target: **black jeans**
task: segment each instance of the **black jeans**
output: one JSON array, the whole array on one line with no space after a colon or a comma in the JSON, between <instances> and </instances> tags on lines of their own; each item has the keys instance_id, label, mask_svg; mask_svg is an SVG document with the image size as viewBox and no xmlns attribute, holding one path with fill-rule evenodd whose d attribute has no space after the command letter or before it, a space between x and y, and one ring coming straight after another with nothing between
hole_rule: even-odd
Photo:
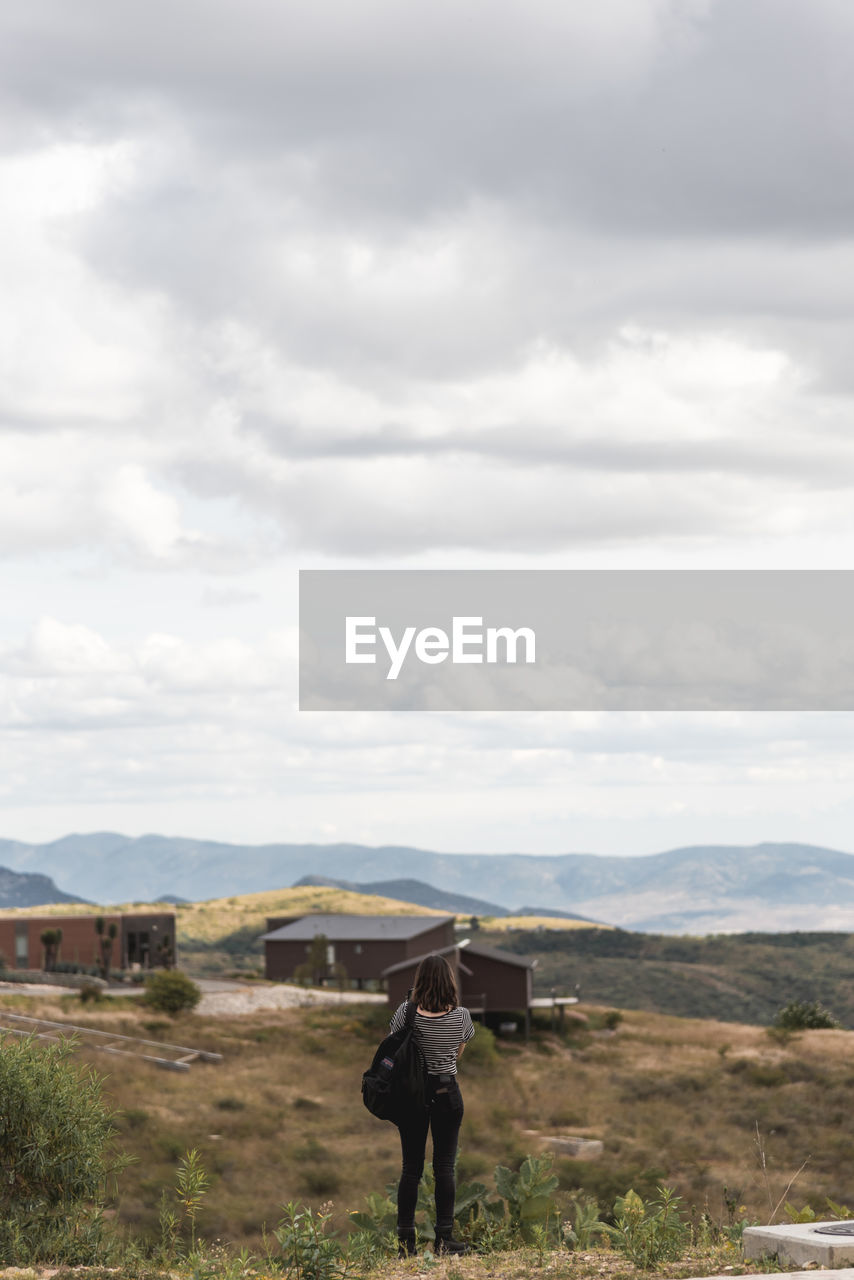
<instances>
[{"instance_id":1,"label":"black jeans","mask_svg":"<svg viewBox=\"0 0 854 1280\"><path fill-rule=\"evenodd\" d=\"M432 1163L435 1177L436 1229L449 1232L453 1226L455 1191L454 1169L460 1125L463 1117L463 1100L455 1075L446 1084L435 1077L430 1077L429 1105L426 1111L404 1121L399 1125L402 1153L402 1170L398 1188L398 1229L413 1228L419 1183L424 1167L428 1128L432 1135L433 1151Z\"/></svg>"}]
</instances>

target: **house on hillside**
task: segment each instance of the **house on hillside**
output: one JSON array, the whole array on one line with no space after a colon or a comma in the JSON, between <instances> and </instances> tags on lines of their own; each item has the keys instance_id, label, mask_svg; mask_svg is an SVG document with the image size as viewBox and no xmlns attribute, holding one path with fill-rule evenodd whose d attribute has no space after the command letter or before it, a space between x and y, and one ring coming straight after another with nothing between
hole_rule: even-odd
<instances>
[{"instance_id":1,"label":"house on hillside","mask_svg":"<svg viewBox=\"0 0 854 1280\"><path fill-rule=\"evenodd\" d=\"M482 1016L500 1013L518 1013L524 1015L527 1035L530 1024L530 1010L533 1006L533 972L537 961L465 939L453 945L434 949L445 956L455 973L460 994L460 1002L473 1013ZM412 985L417 966L425 953L409 956L385 969L382 976L387 986L390 1006L395 1007L404 999Z\"/></svg>"},{"instance_id":2,"label":"house on hillside","mask_svg":"<svg viewBox=\"0 0 854 1280\"><path fill-rule=\"evenodd\" d=\"M296 969L306 961L315 937L324 936L327 944L327 966L342 965L349 980L360 988L367 984L379 985L385 970L408 958L454 946L454 916L313 914L282 922L282 918L271 918L262 939L265 946L265 975L268 980L281 981L292 979Z\"/></svg>"},{"instance_id":3,"label":"house on hillside","mask_svg":"<svg viewBox=\"0 0 854 1280\"><path fill-rule=\"evenodd\" d=\"M0 917L0 952L9 968L24 970L41 970L45 964L45 948L40 936L47 930L62 930L62 939L54 956L58 964L75 964L85 968L99 965L100 939L95 925L98 919L103 920L105 935L114 924L116 933L111 956L111 967L126 969L148 969L174 963L176 954L175 914L170 912L144 913L105 912L100 914L72 915L20 915Z\"/></svg>"}]
</instances>

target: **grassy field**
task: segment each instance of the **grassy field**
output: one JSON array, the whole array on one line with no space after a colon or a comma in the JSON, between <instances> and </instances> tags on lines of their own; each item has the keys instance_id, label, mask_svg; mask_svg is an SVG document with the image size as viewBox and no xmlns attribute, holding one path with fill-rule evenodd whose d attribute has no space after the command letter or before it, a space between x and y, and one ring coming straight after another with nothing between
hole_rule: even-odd
<instances>
[{"instance_id":1,"label":"grassy field","mask_svg":"<svg viewBox=\"0 0 854 1280\"><path fill-rule=\"evenodd\" d=\"M767 1221L793 1175L805 1163L788 1197L822 1211L826 1196L842 1203L854 1203L852 1078L853 1032L809 1032L782 1044L758 1028L628 1011L615 1032L602 1031L602 1010L587 1008L588 1025L574 1025L563 1039L541 1025L529 1046L479 1033L462 1062L461 1077L466 1106L459 1165L460 1178L489 1180L496 1163L518 1165L527 1152L538 1152L545 1134L601 1138L605 1152L596 1160L557 1159L564 1203L573 1190L593 1194L606 1211L630 1186L648 1196L664 1181L719 1223L734 1215ZM107 1092L121 1110L119 1146L136 1158L120 1181L119 1220L154 1235L161 1192L173 1184L178 1160L191 1146L198 1149L213 1180L199 1223L205 1236L257 1247L263 1226L276 1224L281 1205L292 1198L316 1205L331 1200L340 1226L368 1192L381 1189L398 1174L397 1132L362 1109L358 1084L388 1015L386 1009L360 1006L301 1009L220 1019L188 1015L174 1023L140 1008L84 1007L73 997L38 1002L40 1015L217 1050L225 1057L220 1065L195 1065L185 1076L91 1054L92 1065L109 1075ZM35 1002L5 996L23 1010Z\"/></svg>"}]
</instances>

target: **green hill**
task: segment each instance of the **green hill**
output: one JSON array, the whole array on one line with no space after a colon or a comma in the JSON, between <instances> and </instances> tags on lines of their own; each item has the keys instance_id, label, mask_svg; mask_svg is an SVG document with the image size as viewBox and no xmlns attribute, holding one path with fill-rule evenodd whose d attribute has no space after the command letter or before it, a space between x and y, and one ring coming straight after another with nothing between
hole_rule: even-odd
<instances>
[{"instance_id":1,"label":"green hill","mask_svg":"<svg viewBox=\"0 0 854 1280\"><path fill-rule=\"evenodd\" d=\"M623 1008L768 1025L780 1008L791 1000L821 1000L846 1027L854 1027L854 935L843 933L750 933L696 938L634 933L615 929L496 932L495 939L503 949L536 957L535 995L547 995L555 987L559 994L572 994L578 986L582 999Z\"/></svg>"}]
</instances>

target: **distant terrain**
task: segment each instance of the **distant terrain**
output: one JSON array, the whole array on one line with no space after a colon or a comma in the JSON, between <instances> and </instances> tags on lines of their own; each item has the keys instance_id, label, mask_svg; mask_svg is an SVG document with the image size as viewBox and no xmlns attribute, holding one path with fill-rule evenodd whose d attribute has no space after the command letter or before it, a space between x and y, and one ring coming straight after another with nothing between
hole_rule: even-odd
<instances>
[{"instance_id":1,"label":"distant terrain","mask_svg":"<svg viewBox=\"0 0 854 1280\"><path fill-rule=\"evenodd\" d=\"M81 903L83 899L63 892L57 887L52 878L44 874L19 872L0 866L0 908L8 909L63 902L68 903Z\"/></svg>"},{"instance_id":2,"label":"distant terrain","mask_svg":"<svg viewBox=\"0 0 854 1280\"><path fill-rule=\"evenodd\" d=\"M324 886L337 888L359 894L377 895L454 914L498 917L510 914L504 907L470 896L449 892L415 879L401 879L360 883L314 875L307 875L296 881L294 886Z\"/></svg>"},{"instance_id":3,"label":"distant terrain","mask_svg":"<svg viewBox=\"0 0 854 1280\"><path fill-rule=\"evenodd\" d=\"M677 937L598 929L576 929L557 932L521 931L496 933L494 941L503 949L537 958L533 987L537 995L578 993L584 1001L675 1015L770 1025L780 1008L791 1001L821 1001L847 1028L854 1028L854 935L826 933L749 933L701 938Z\"/></svg>"},{"instance_id":4,"label":"distant terrain","mask_svg":"<svg viewBox=\"0 0 854 1280\"><path fill-rule=\"evenodd\" d=\"M50 875L59 886L72 885L83 896L102 903L134 900L151 902L169 896L193 901L280 889L305 876L367 884L414 878L443 892L473 898L510 912L521 902L548 904L548 908L642 932L700 935L721 932L812 930L854 931L854 857L850 853L795 843L767 843L754 846L693 846L645 856L451 854L400 846L369 847L355 844L247 846L151 835L135 838L104 832L88 835L70 835L40 846L0 839L0 862L18 871Z\"/></svg>"}]
</instances>

